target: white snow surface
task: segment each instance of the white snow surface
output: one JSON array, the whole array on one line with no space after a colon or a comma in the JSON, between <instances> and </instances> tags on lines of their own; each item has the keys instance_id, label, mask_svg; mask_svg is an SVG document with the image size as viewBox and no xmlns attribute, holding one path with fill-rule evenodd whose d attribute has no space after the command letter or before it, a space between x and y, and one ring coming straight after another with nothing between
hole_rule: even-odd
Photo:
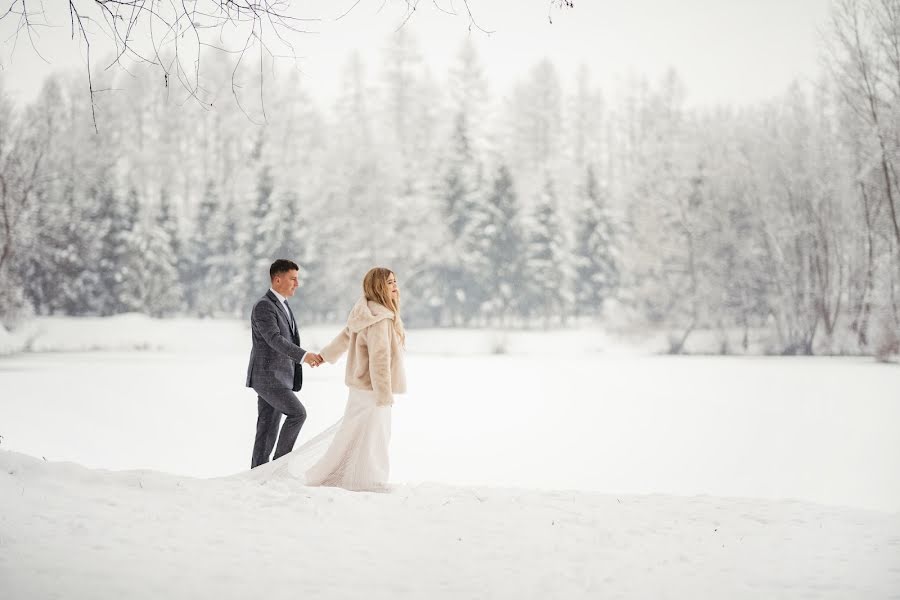
<instances>
[{"instance_id":1,"label":"white snow surface","mask_svg":"<svg viewBox=\"0 0 900 600\"><path fill-rule=\"evenodd\" d=\"M393 407L392 490L384 495L305 487L289 480L260 483L246 478L255 420L255 396L243 387L250 333L241 321L157 320L128 315L109 319L39 319L5 341L27 339L34 353L6 356L0 365L0 598L596 598L899 598L900 583L900 368L863 358L745 358L652 356L594 330L554 332L410 331L408 364L410 391ZM301 398L310 414L298 445L339 418L346 395L341 364L307 371ZM302 327L304 347L314 350L328 341L338 327Z\"/></svg>"},{"instance_id":2,"label":"white snow surface","mask_svg":"<svg viewBox=\"0 0 900 600\"><path fill-rule=\"evenodd\" d=\"M895 515L793 502L705 497L639 496L449 486L428 484L398 486L388 494L354 493L328 488L307 488L284 480L262 485L239 478L202 480L146 471L114 472L87 469L70 463L48 463L12 452L0 452L0 586L4 598L149 598L373 598L890 598L900 590L900 523Z\"/></svg>"}]
</instances>

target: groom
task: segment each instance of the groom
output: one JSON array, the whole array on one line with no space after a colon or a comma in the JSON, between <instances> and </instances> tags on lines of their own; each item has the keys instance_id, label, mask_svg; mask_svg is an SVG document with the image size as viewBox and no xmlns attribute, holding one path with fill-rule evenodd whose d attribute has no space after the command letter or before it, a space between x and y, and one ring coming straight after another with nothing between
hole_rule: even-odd
<instances>
[{"instance_id":1,"label":"groom","mask_svg":"<svg viewBox=\"0 0 900 600\"><path fill-rule=\"evenodd\" d=\"M279 258L270 267L271 288L254 306L251 315L252 347L246 384L258 394L258 417L251 469L268 462L274 448L274 460L291 451L306 418L306 410L294 393L302 388L302 362L314 367L322 363L322 358L316 353L308 352L301 348L297 325L287 299L292 297L299 284L297 263ZM279 436L278 427L283 413L286 417Z\"/></svg>"}]
</instances>

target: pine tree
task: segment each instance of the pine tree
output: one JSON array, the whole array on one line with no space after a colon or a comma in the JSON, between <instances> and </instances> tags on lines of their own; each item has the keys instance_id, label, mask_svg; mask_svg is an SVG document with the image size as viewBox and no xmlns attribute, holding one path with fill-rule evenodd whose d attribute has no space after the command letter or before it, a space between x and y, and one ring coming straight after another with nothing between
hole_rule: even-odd
<instances>
[{"instance_id":1,"label":"pine tree","mask_svg":"<svg viewBox=\"0 0 900 600\"><path fill-rule=\"evenodd\" d=\"M122 213L112 221L111 232L117 230L121 240L118 248L112 248L116 255L119 276L115 277L114 297L120 312L146 312L145 300L137 291L146 274L144 262L145 258L147 229L140 224L141 203L137 191L132 187L129 191L124 205L116 211Z\"/></svg>"},{"instance_id":2,"label":"pine tree","mask_svg":"<svg viewBox=\"0 0 900 600\"><path fill-rule=\"evenodd\" d=\"M59 272L60 256L65 244L63 237L66 222L70 219L64 199L60 197L63 193L51 200L44 190L38 190L34 216L34 222L41 225L41 236L35 237L27 254L19 264L26 298L37 314L45 315L51 312L54 298L58 293L60 279L66 279L69 275Z\"/></svg>"},{"instance_id":3,"label":"pine tree","mask_svg":"<svg viewBox=\"0 0 900 600\"><path fill-rule=\"evenodd\" d=\"M394 192L387 187L390 183L382 159L385 141L378 135L371 106L378 99L368 82L367 71L358 53L352 56L342 73L341 91L334 107L335 121L331 128L329 157L323 175L323 189L317 211L304 210L302 216L317 224L313 252L329 265L326 271L329 285L317 282L321 296L313 301L325 308L325 296L332 298L328 311L346 312L359 295L359 283L368 268L385 263L391 256L396 242L393 227L396 208Z\"/></svg>"},{"instance_id":4,"label":"pine tree","mask_svg":"<svg viewBox=\"0 0 900 600\"><path fill-rule=\"evenodd\" d=\"M188 307L202 317L212 317L220 306L222 295L220 273L216 271L222 267L221 262L224 238L224 211L219 189L213 180L209 179L206 183L203 197L198 207L194 223L194 233L189 242L187 262L189 265L185 282L185 294Z\"/></svg>"},{"instance_id":5,"label":"pine tree","mask_svg":"<svg viewBox=\"0 0 900 600\"><path fill-rule=\"evenodd\" d=\"M543 318L545 325L549 324L555 319L564 320L569 306L570 295L567 289L568 281L566 275L570 267L560 224L558 204L552 178L546 174L543 189L535 204L535 209L529 224L526 237L524 281L522 285L524 306L526 314Z\"/></svg>"},{"instance_id":6,"label":"pine tree","mask_svg":"<svg viewBox=\"0 0 900 600\"><path fill-rule=\"evenodd\" d=\"M486 268L485 257L479 241L488 220L481 197L481 165L477 160L470 142L467 115L461 111L457 115L442 193L445 220L449 231L449 241L452 251L446 256L448 263L445 275L451 287L447 290L446 307L453 321L458 323L470 321L477 316L486 291L480 286L484 278L480 275Z\"/></svg>"},{"instance_id":7,"label":"pine tree","mask_svg":"<svg viewBox=\"0 0 900 600\"><path fill-rule=\"evenodd\" d=\"M140 205L136 189L130 188L124 201L119 197L111 185L107 183L98 189L96 198L99 203L99 212L96 225L106 234L101 235L100 258L98 266L101 287L98 291L104 299L102 313L107 315L140 310L140 302L133 292L136 280L140 275L137 264L140 257L140 245L136 229L139 217Z\"/></svg>"},{"instance_id":8,"label":"pine tree","mask_svg":"<svg viewBox=\"0 0 900 600\"><path fill-rule=\"evenodd\" d=\"M233 316L243 317L250 313L246 300L246 291L245 286L246 276L241 267L242 249L238 242L240 233L240 220L235 201L229 201L224 204L219 212L220 218L216 219L217 226L214 231L221 231L221 235L216 235L212 238L218 243L213 247L210 276L210 289L219 295L217 310ZM260 294L257 288L256 295Z\"/></svg>"},{"instance_id":9,"label":"pine tree","mask_svg":"<svg viewBox=\"0 0 900 600\"><path fill-rule=\"evenodd\" d=\"M142 238L142 260L143 270L141 291L143 308L146 313L156 317L169 316L177 312L183 302L179 273L177 266L177 225L168 196L163 193L158 213Z\"/></svg>"},{"instance_id":10,"label":"pine tree","mask_svg":"<svg viewBox=\"0 0 900 600\"><path fill-rule=\"evenodd\" d=\"M582 192L582 209L576 234L576 274L575 283L576 315L581 314L597 315L601 313L604 301L613 296L619 283L618 249L613 221L599 188L593 167L587 166L586 179Z\"/></svg>"},{"instance_id":11,"label":"pine tree","mask_svg":"<svg viewBox=\"0 0 900 600\"><path fill-rule=\"evenodd\" d=\"M99 188L93 184L87 191L80 193L71 187L67 191L67 212L70 216L60 236L61 244L57 265L59 273L65 275L68 284L59 288L58 293L51 302L51 311L73 316L106 314L110 296L109 290L103 287L99 266L102 254L103 240L109 225L100 218Z\"/></svg>"},{"instance_id":12,"label":"pine tree","mask_svg":"<svg viewBox=\"0 0 900 600\"><path fill-rule=\"evenodd\" d=\"M523 236L519 203L510 171L505 165L501 164L496 171L491 192L486 204L489 211L489 221L484 229L482 241L483 252L488 266L487 279L484 283L485 289L489 291L492 306L490 311L495 319L499 318L508 323L520 309L519 292L523 279Z\"/></svg>"},{"instance_id":13,"label":"pine tree","mask_svg":"<svg viewBox=\"0 0 900 600\"><path fill-rule=\"evenodd\" d=\"M286 190L280 197L281 212L289 218L289 226L285 230L282 241L277 250L275 256L294 260L299 266L299 284L297 292L302 300L306 318L326 313L334 308L337 301L330 293L322 293L322 282L328 279L326 259L319 250L307 217L303 209L300 195L295 190Z\"/></svg>"},{"instance_id":14,"label":"pine tree","mask_svg":"<svg viewBox=\"0 0 900 600\"><path fill-rule=\"evenodd\" d=\"M287 217L278 207L277 197L274 192L274 180L269 166L264 164L260 168L258 174L255 201L252 206L249 218L249 235L243 252L247 261L245 273L244 294L244 303L248 308L258 296L260 289L264 289L268 282L268 269L274 258L285 258L276 254L284 245L285 226L284 222Z\"/></svg>"}]
</instances>

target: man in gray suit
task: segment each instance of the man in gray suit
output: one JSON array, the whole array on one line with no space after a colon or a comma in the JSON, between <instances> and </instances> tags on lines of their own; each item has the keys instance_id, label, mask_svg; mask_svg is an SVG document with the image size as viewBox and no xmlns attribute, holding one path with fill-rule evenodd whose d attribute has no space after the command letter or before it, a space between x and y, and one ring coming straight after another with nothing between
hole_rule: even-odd
<instances>
[{"instance_id":1,"label":"man in gray suit","mask_svg":"<svg viewBox=\"0 0 900 600\"><path fill-rule=\"evenodd\" d=\"M302 388L302 362L314 367L322 363L322 357L301 347L297 325L287 299L293 295L299 285L297 264L289 260L278 259L270 267L271 288L254 306L251 314L252 348L246 382L258 395L258 420L251 464L251 469L268 462L274 448L274 460L291 451L306 418L306 411L294 393ZM286 416L279 435L278 428L282 414Z\"/></svg>"}]
</instances>

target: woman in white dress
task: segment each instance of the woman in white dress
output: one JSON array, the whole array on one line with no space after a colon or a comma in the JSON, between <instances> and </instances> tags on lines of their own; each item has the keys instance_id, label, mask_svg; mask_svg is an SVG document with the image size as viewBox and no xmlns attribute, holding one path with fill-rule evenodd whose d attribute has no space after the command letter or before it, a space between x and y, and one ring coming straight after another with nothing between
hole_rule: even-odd
<instances>
[{"instance_id":1,"label":"woman in white dress","mask_svg":"<svg viewBox=\"0 0 900 600\"><path fill-rule=\"evenodd\" d=\"M326 451L304 474L306 485L339 487L351 490L367 490L382 491L386 489L389 475L389 460L388 449L391 433L391 413L395 395L407 391L403 357L405 334L399 311L400 295L396 277L388 268L372 268L363 279L363 295L350 312L346 326L319 354L327 361L334 364L346 351L347 359L345 382L350 391L342 421L308 444L308 451L313 453L315 444L331 439ZM306 448L299 448L296 453L302 455ZM290 470L296 474L299 464Z\"/></svg>"}]
</instances>

